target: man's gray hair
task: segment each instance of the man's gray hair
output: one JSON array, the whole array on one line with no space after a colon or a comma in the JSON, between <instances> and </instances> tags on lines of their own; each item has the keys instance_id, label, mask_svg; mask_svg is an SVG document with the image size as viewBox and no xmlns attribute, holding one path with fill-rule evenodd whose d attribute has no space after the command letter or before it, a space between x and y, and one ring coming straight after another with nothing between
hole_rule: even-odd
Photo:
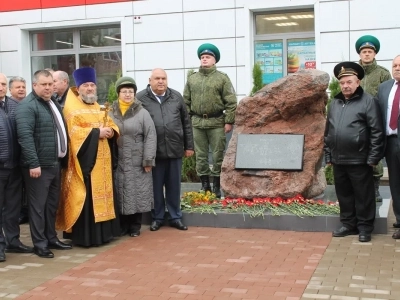
<instances>
[{"instance_id":1,"label":"man's gray hair","mask_svg":"<svg viewBox=\"0 0 400 300\"><path fill-rule=\"evenodd\" d=\"M58 76L59 80L66 80L68 85L69 85L70 79L69 80L69 76L65 71L57 70L59 71L55 71L56 76Z\"/></svg>"},{"instance_id":2,"label":"man's gray hair","mask_svg":"<svg viewBox=\"0 0 400 300\"><path fill-rule=\"evenodd\" d=\"M9 81L9 87L11 88L13 83L16 82L23 82L26 86L26 80L24 78L17 76L12 77Z\"/></svg>"},{"instance_id":3,"label":"man's gray hair","mask_svg":"<svg viewBox=\"0 0 400 300\"><path fill-rule=\"evenodd\" d=\"M52 75L49 71L45 70L39 70L35 72L33 76L32 83L37 83L38 80L40 76L49 77L49 76L52 77Z\"/></svg>"}]
</instances>

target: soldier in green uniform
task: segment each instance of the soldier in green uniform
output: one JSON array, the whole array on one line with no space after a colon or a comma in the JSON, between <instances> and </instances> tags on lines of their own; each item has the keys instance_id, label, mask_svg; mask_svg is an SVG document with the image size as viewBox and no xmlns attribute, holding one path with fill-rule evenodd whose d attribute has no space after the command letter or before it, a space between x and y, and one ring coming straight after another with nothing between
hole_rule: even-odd
<instances>
[{"instance_id":1,"label":"soldier in green uniform","mask_svg":"<svg viewBox=\"0 0 400 300\"><path fill-rule=\"evenodd\" d=\"M375 37L370 35L364 35L357 40L355 46L356 50L360 57L359 64L364 68L365 75L360 84L364 91L370 94L375 97L377 95L378 87L381 83L390 79L391 79L391 75L389 71L385 68L377 64L375 57L380 49L380 44L379 40ZM378 165L374 167L373 171L374 177L375 193L375 197L377 202L381 202L382 198L379 192L380 179L383 175L383 166L381 160Z\"/></svg>"},{"instance_id":2,"label":"soldier in green uniform","mask_svg":"<svg viewBox=\"0 0 400 300\"><path fill-rule=\"evenodd\" d=\"M215 65L220 59L220 50L214 45L208 43L200 46L197 52L201 65L198 71L189 76L184 91L183 97L192 120L193 132L196 157L196 170L202 181L202 189L205 191L211 191L209 176L213 176L213 191L217 197L221 198L220 181L220 176L226 142L225 134L231 131L234 123L237 104L237 100L235 91L229 78L225 73L218 71ZM210 147L211 148L213 163L212 169L210 171L208 155Z\"/></svg>"}]
</instances>

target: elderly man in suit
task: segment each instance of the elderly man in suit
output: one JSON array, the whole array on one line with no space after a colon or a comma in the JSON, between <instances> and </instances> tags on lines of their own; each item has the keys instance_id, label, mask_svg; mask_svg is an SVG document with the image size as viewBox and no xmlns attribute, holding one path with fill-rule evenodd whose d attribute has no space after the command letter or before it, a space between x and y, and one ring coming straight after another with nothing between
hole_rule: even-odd
<instances>
[{"instance_id":1,"label":"elderly man in suit","mask_svg":"<svg viewBox=\"0 0 400 300\"><path fill-rule=\"evenodd\" d=\"M389 182L392 199L393 210L397 221L392 226L396 228L400 228L400 142L398 129L400 125L399 118L400 86L400 54L394 58L392 65L392 75L394 79L383 82L379 87L377 96L383 118L385 137L385 156L388 168L389 178ZM400 229L391 236L395 239L400 239Z\"/></svg>"}]
</instances>

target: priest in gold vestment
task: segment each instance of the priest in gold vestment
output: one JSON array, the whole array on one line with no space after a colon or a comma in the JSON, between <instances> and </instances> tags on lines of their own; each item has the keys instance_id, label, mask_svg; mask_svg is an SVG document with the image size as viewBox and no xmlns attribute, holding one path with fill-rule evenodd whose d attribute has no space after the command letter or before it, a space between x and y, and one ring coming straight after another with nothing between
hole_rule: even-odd
<instances>
[{"instance_id":1,"label":"priest in gold vestment","mask_svg":"<svg viewBox=\"0 0 400 300\"><path fill-rule=\"evenodd\" d=\"M76 85L68 91L63 112L67 125L69 139L68 160L68 166L62 175L62 186L61 197L57 214L56 226L58 230L64 230L64 238L71 239L73 244L88 247L101 245L120 235L119 220L116 219L118 215L117 201L114 197L113 169L116 165L113 148L119 132L117 126L108 115L107 108L103 110L97 102L96 83L96 74L93 68L86 67L75 70L73 74Z\"/></svg>"}]
</instances>

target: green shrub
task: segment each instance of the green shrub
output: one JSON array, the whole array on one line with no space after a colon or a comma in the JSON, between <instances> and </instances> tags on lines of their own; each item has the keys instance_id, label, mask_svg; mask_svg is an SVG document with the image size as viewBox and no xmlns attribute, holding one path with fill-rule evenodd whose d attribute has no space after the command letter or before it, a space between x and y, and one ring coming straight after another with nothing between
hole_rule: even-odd
<instances>
[{"instance_id":1,"label":"green shrub","mask_svg":"<svg viewBox=\"0 0 400 300\"><path fill-rule=\"evenodd\" d=\"M332 77L332 79L330 83L329 84L328 88L330 92L328 101L327 106L328 108L332 99L341 92L339 81L334 77Z\"/></svg>"},{"instance_id":2,"label":"green shrub","mask_svg":"<svg viewBox=\"0 0 400 300\"><path fill-rule=\"evenodd\" d=\"M333 98L341 92L339 81L334 77L332 77L332 79L328 87L328 88L330 92L327 106L328 108ZM325 166L324 171L326 179L328 185L334 185L334 177L333 172L333 168L334 167L326 165L328 166Z\"/></svg>"},{"instance_id":3,"label":"green shrub","mask_svg":"<svg viewBox=\"0 0 400 300\"><path fill-rule=\"evenodd\" d=\"M190 157L184 157L183 160L182 167L181 182L199 182L200 180L199 176L197 175L196 168L196 162L195 155L194 155ZM187 74L187 78L192 75L195 71L192 69L190 69Z\"/></svg>"},{"instance_id":4,"label":"green shrub","mask_svg":"<svg viewBox=\"0 0 400 300\"><path fill-rule=\"evenodd\" d=\"M107 101L111 103L117 100L118 98L118 96L115 89L115 82L111 82L109 86Z\"/></svg>"},{"instance_id":5,"label":"green shrub","mask_svg":"<svg viewBox=\"0 0 400 300\"><path fill-rule=\"evenodd\" d=\"M111 82L108 89L108 95L107 100L110 104L118 99L118 94L116 92L115 87L115 83L122 75L122 71L118 71L116 75L116 77L115 81Z\"/></svg>"},{"instance_id":6,"label":"green shrub","mask_svg":"<svg viewBox=\"0 0 400 300\"><path fill-rule=\"evenodd\" d=\"M196 168L196 162L195 155L194 155L190 157L185 157L183 158L182 169L181 181L184 182L199 182L200 180L199 176L197 175Z\"/></svg>"},{"instance_id":7,"label":"green shrub","mask_svg":"<svg viewBox=\"0 0 400 300\"><path fill-rule=\"evenodd\" d=\"M324 171L326 179L328 185L334 185L334 181L333 168L331 165L327 165L326 167L325 165Z\"/></svg>"},{"instance_id":8,"label":"green shrub","mask_svg":"<svg viewBox=\"0 0 400 300\"><path fill-rule=\"evenodd\" d=\"M252 75L253 77L253 86L250 96L252 96L264 86L262 79L262 71L260 65L257 63L254 64Z\"/></svg>"}]
</instances>

